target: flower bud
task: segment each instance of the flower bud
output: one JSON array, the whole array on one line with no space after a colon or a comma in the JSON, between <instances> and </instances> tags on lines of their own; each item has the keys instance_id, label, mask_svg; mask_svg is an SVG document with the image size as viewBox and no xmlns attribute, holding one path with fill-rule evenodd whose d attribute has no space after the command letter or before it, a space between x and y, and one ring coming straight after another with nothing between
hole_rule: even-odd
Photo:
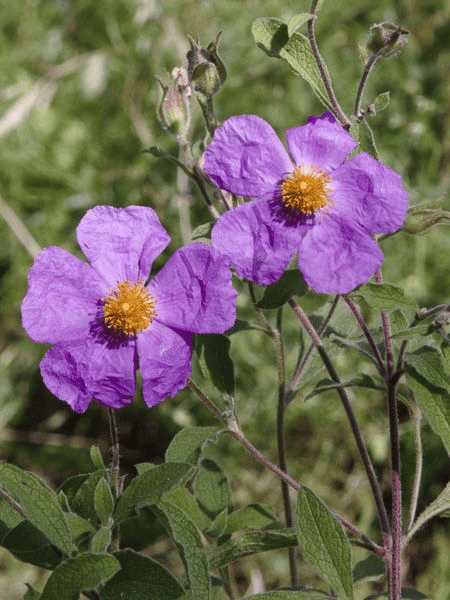
<instances>
[{"instance_id":1,"label":"flower bud","mask_svg":"<svg viewBox=\"0 0 450 600\"><path fill-rule=\"evenodd\" d=\"M402 229L408 233L413 234L423 233L430 229L434 226L438 224L450 221L450 211L441 210L440 208L446 196L442 195L434 201L411 207L408 211L406 219L403 225Z\"/></svg>"},{"instance_id":2,"label":"flower bud","mask_svg":"<svg viewBox=\"0 0 450 600\"><path fill-rule=\"evenodd\" d=\"M370 37L367 44L367 48L371 54L375 54L381 57L386 57L397 54L401 51L407 40L406 36L410 33L408 30L402 27L389 22L382 22L371 26L370 31Z\"/></svg>"},{"instance_id":3,"label":"flower bud","mask_svg":"<svg viewBox=\"0 0 450 600\"><path fill-rule=\"evenodd\" d=\"M195 41L188 36L191 47L187 54L188 64L188 72L190 84L196 93L210 98L216 94L226 79L226 68L218 53L218 47L221 36L221 32L219 32L215 40L208 45L206 49L201 46L199 38Z\"/></svg>"},{"instance_id":4,"label":"flower bud","mask_svg":"<svg viewBox=\"0 0 450 600\"><path fill-rule=\"evenodd\" d=\"M176 136L186 136L190 126L191 116L190 101L191 91L186 70L181 68L174 68L171 74L171 80L169 85L164 84L160 78L156 77L157 81L161 87L162 95L160 103L157 110L157 114L160 121L165 128Z\"/></svg>"}]
</instances>

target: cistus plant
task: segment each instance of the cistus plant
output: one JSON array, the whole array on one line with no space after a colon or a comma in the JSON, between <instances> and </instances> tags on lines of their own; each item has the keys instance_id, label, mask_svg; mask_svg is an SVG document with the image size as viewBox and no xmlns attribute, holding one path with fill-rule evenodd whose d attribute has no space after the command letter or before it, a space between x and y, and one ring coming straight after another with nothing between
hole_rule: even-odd
<instances>
[{"instance_id":1,"label":"cistus plant","mask_svg":"<svg viewBox=\"0 0 450 600\"><path fill-rule=\"evenodd\" d=\"M407 50L408 27L383 21L371 27L352 116L344 112L337 98L349 92L339 88L339 76L330 72L319 51L315 33L320 3L314 0L308 12L295 15L287 24L276 18L257 18L251 29L256 44L271 58L282 59L307 82L325 108L319 115L299 115L297 125L286 130L287 150L270 124L254 114L229 115L221 124L216 107L221 89L227 84L226 57L218 54L219 35L206 47L191 37L185 66L174 67L169 85L157 76L163 94L156 109L160 123L180 149L177 155L156 147L145 148L148 153L167 159L189 180L211 216L183 247L173 249L165 265L155 271L154 262L171 241L154 208L147 206L96 206L86 211L76 230L77 240L87 262L54 245L41 251L29 271L28 290L22 302L22 328L34 342L49 345L39 367L44 385L76 413L85 413L94 401L105 407L109 418L112 460L107 466L97 446L90 448L94 471L69 478L55 491L44 479L7 462L0 463L0 541L16 558L51 571L41 592L29 585L23 600L74 600L82 595L91 600L237 600L239 593L230 566L241 559L275 549L284 558L290 575L276 583L261 583L259 592L244 596L249 600L421 600L431 596L403 584L409 579L405 557L414 535L434 517L450 515L450 483L419 512L423 465L422 422L423 418L450 451L450 346L446 329L450 313L448 303L422 308L399 286L383 279L382 264L396 257L382 251L385 240L403 229L413 236L449 217L437 202L410 206L408 178L380 160L369 120L389 104L386 92L364 106L365 86L376 65ZM319 407L325 393L336 395L348 422L349 446L355 447L373 504L374 522L361 524L355 515L337 511L339 488L333 489L325 502L311 483L291 475L295 454L286 441L285 413L289 406L315 397ZM169 444L163 464L139 463L133 477L120 474L120 413L139 393L149 409L185 389L211 412L211 424L182 428ZM277 425L271 443L276 462L260 451L243 432L235 394L235 372L230 342L243 347L254 329L272 343L278 391L272 403ZM225 470L207 453L227 435L280 480L278 504L253 501L237 509ZM388 465L376 464L358 413L368 410L372 393L385 398L385 412L372 415L387 423ZM165 565L145 548L145 527L150 519L160 524L179 559ZM414 436L415 464L410 482L402 473L400 402ZM130 522L143 523L142 543L127 543ZM347 352L358 356L358 372L340 375ZM200 103L203 128L192 126L193 99ZM239 353L239 377L246 377L245 353ZM255 420L260 419L258 398L253 398ZM288 340L296 361L286 361ZM327 409L324 403L321 426L327 428ZM330 425L329 446L336 450Z\"/></svg>"}]
</instances>

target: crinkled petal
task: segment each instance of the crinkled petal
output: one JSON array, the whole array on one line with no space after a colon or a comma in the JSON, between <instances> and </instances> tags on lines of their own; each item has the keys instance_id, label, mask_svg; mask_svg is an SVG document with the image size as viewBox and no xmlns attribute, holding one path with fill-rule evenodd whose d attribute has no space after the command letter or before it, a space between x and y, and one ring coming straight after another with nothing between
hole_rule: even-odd
<instances>
[{"instance_id":1,"label":"crinkled petal","mask_svg":"<svg viewBox=\"0 0 450 600\"><path fill-rule=\"evenodd\" d=\"M136 386L136 374L135 341L112 348L105 344L95 342L91 337L84 340L68 344L61 342L50 349L46 354L40 364L41 373L46 386L56 397L68 403L75 412L84 412L93 398L111 408L120 408L132 402Z\"/></svg>"},{"instance_id":2,"label":"crinkled petal","mask_svg":"<svg viewBox=\"0 0 450 600\"><path fill-rule=\"evenodd\" d=\"M108 206L97 206L87 212L81 221L77 229L77 239L81 248L93 267L105 280L110 288L115 287L118 281L128 280L135 282L140 277L145 281L149 276L152 264L155 259L170 242L170 238L161 224L154 210L148 207L136 206L131 206L121 209Z\"/></svg>"},{"instance_id":3,"label":"crinkled petal","mask_svg":"<svg viewBox=\"0 0 450 600\"><path fill-rule=\"evenodd\" d=\"M186 338L170 328L157 322L153 321L149 328L140 334L137 338L137 348L143 385L143 396L147 406L151 407L161 402L168 396L173 397L180 390L186 386L191 370L191 363L192 349L189 336Z\"/></svg>"},{"instance_id":4,"label":"crinkled petal","mask_svg":"<svg viewBox=\"0 0 450 600\"><path fill-rule=\"evenodd\" d=\"M355 221L365 228L369 233L391 233L399 229L405 220L408 203L408 195L402 186L402 180L400 175L366 153L361 153L343 164L333 173L331 184L334 191L333 196L335 204L333 213Z\"/></svg>"},{"instance_id":5,"label":"crinkled petal","mask_svg":"<svg viewBox=\"0 0 450 600\"><path fill-rule=\"evenodd\" d=\"M29 273L29 286L28 291L22 303L22 321L25 331L35 342L54 343L81 339L88 335L90 322L94 316L97 309L97 303L108 289L91 266L58 247L50 247L43 250L37 257Z\"/></svg>"},{"instance_id":6,"label":"crinkled petal","mask_svg":"<svg viewBox=\"0 0 450 600\"><path fill-rule=\"evenodd\" d=\"M218 220L212 230L212 245L227 258L240 277L264 286L273 283L280 278L292 258L302 234L296 229L287 227L281 222L276 222L270 203L265 201L253 201L244 204L222 215Z\"/></svg>"},{"instance_id":7,"label":"crinkled petal","mask_svg":"<svg viewBox=\"0 0 450 600\"><path fill-rule=\"evenodd\" d=\"M215 132L213 141L206 150L203 169L218 187L233 193L249 197L264 197L273 195L284 175L292 171L293 167L286 150L273 129L268 123L259 117L252 115L243 115L229 118Z\"/></svg>"},{"instance_id":8,"label":"crinkled petal","mask_svg":"<svg viewBox=\"0 0 450 600\"><path fill-rule=\"evenodd\" d=\"M381 264L383 260L383 254L375 242L365 230L355 223L333 218L325 214L303 239L298 249L298 264L306 282L314 291L321 293L345 294L362 284L367 282Z\"/></svg>"},{"instance_id":9,"label":"crinkled petal","mask_svg":"<svg viewBox=\"0 0 450 600\"><path fill-rule=\"evenodd\" d=\"M297 166L304 163L306 167L315 165L329 174L341 164L358 144L337 122L330 112L327 112L320 117L310 117L305 125L289 129L286 133L286 139L291 154Z\"/></svg>"},{"instance_id":10,"label":"crinkled petal","mask_svg":"<svg viewBox=\"0 0 450 600\"><path fill-rule=\"evenodd\" d=\"M200 333L222 333L233 326L236 318L236 299L237 293L232 286L230 269L226 258L210 245L194 242L176 251L150 284L149 289L157 300L157 320L170 327L186 331Z\"/></svg>"}]
</instances>

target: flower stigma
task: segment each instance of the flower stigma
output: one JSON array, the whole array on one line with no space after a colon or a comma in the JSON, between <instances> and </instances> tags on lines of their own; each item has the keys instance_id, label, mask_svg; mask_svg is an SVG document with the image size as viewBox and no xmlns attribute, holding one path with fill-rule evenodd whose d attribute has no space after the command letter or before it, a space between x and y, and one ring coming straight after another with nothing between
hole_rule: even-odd
<instances>
[{"instance_id":1,"label":"flower stigma","mask_svg":"<svg viewBox=\"0 0 450 600\"><path fill-rule=\"evenodd\" d=\"M284 178L280 186L282 193L282 201L285 206L290 208L297 209L303 213L311 215L320 211L327 205L331 206L334 204L331 198L331 190L329 186L330 176L325 172L314 165L312 165L308 172L304 171L303 165L294 167L293 172Z\"/></svg>"},{"instance_id":2,"label":"flower stigma","mask_svg":"<svg viewBox=\"0 0 450 600\"><path fill-rule=\"evenodd\" d=\"M148 327L153 322L153 317L157 316L156 307L157 301L143 285L142 279L138 279L137 283L133 283L127 280L123 282L118 282L117 290L110 290L110 294L107 297L100 299L105 303L103 307L104 320L108 327L124 333L129 336L133 336L139 333Z\"/></svg>"}]
</instances>

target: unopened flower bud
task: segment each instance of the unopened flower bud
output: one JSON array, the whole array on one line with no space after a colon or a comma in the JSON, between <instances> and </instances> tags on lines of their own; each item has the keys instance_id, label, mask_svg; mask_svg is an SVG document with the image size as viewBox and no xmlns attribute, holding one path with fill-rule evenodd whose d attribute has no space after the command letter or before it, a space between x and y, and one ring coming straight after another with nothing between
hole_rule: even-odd
<instances>
[{"instance_id":1,"label":"unopened flower bud","mask_svg":"<svg viewBox=\"0 0 450 600\"><path fill-rule=\"evenodd\" d=\"M160 78L156 77L157 81L161 87L162 95L160 103L157 110L158 117L164 127L176 136L186 136L190 126L191 116L190 101L191 91L186 70L181 68L174 68L171 74L171 80L169 85L164 84Z\"/></svg>"},{"instance_id":2,"label":"unopened flower bud","mask_svg":"<svg viewBox=\"0 0 450 600\"><path fill-rule=\"evenodd\" d=\"M187 54L189 80L192 87L197 94L201 94L210 98L217 93L224 82L226 78L226 68L218 53L218 47L221 36L221 32L219 32L215 41L208 44L207 48L203 48L198 37L194 40L188 36L191 47Z\"/></svg>"},{"instance_id":3,"label":"unopened flower bud","mask_svg":"<svg viewBox=\"0 0 450 600\"><path fill-rule=\"evenodd\" d=\"M381 57L386 57L391 56L400 52L407 41L408 30L402 27L389 22L382 22L371 26L370 31L370 38L367 44L367 48L371 54L375 54Z\"/></svg>"},{"instance_id":4,"label":"unopened flower bud","mask_svg":"<svg viewBox=\"0 0 450 600\"><path fill-rule=\"evenodd\" d=\"M424 233L436 225L450 221L450 212L441 209L440 206L444 203L445 196L442 195L434 201L411 207L408 211L407 216L402 228L405 232L412 234Z\"/></svg>"}]
</instances>

